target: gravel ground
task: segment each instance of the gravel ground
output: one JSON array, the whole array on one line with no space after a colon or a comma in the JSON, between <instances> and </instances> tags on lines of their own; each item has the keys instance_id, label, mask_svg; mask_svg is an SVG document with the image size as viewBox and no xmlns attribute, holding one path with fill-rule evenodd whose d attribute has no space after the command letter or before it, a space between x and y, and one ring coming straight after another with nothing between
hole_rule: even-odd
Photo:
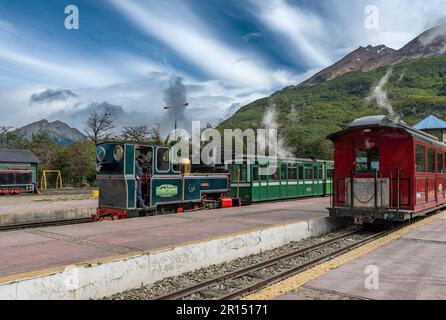
<instances>
[{"instance_id":1,"label":"gravel ground","mask_svg":"<svg viewBox=\"0 0 446 320\"><path fill-rule=\"evenodd\" d=\"M150 285L131 290L105 298L112 300L146 300L161 296L202 281L229 273L242 268L300 249L334 238L346 233L356 230L356 227L351 227L319 237L306 239L299 242L294 242L279 248L243 258L237 259L227 263L212 266L183 274L179 276L167 278ZM371 235L368 231L359 233L336 242L295 258L288 260L284 263L266 268L256 272L261 277L266 277L277 273L286 270L287 267L304 263L318 256L324 255L358 240ZM234 286L256 282L255 278L245 276L230 281L230 285L224 284L220 284L213 287L206 291L204 295L200 294L191 295L188 299L207 299L215 297L214 291L221 292L221 291L228 292L235 290Z\"/></svg>"}]
</instances>

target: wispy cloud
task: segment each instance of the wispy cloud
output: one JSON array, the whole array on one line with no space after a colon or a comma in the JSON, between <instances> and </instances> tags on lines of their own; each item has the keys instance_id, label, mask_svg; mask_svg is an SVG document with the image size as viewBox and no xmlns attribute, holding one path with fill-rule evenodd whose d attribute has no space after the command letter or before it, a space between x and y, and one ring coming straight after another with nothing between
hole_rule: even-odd
<instances>
[{"instance_id":1,"label":"wispy cloud","mask_svg":"<svg viewBox=\"0 0 446 320\"><path fill-rule=\"evenodd\" d=\"M68 64L54 62L50 59L41 58L16 50L12 50L5 47L0 47L0 59L9 64L15 64L17 70L32 72L37 75L44 76L45 81L49 81L66 82L68 78L71 83L75 83L79 85L99 85L107 83L112 79L119 79L115 75L111 75L111 72L104 68L101 69L96 66L90 65L83 63L80 65L72 62Z\"/></svg>"},{"instance_id":2,"label":"wispy cloud","mask_svg":"<svg viewBox=\"0 0 446 320\"><path fill-rule=\"evenodd\" d=\"M251 3L257 10L253 10L257 13L258 18L270 29L286 40L290 45L292 49L298 56L302 56L313 66L327 66L330 62L330 58L318 44L318 41L329 31L324 28L323 20L318 16L310 12L305 12L298 7L290 5L286 0L272 0L262 1L252 0Z\"/></svg>"},{"instance_id":3,"label":"wispy cloud","mask_svg":"<svg viewBox=\"0 0 446 320\"><path fill-rule=\"evenodd\" d=\"M250 40L260 38L262 37L262 33L258 32L251 32L246 34L241 38L247 42L252 41Z\"/></svg>"},{"instance_id":4,"label":"wispy cloud","mask_svg":"<svg viewBox=\"0 0 446 320\"><path fill-rule=\"evenodd\" d=\"M360 46L385 44L384 45L397 49L401 47L425 30L438 24L445 21L446 13L446 8L444 0L432 0L428 2L421 0L376 0L372 2L368 0L342 1L328 0L325 11L329 13L327 20L331 27L329 31L330 37L329 41L332 47L336 48L345 47L344 53ZM365 7L371 4L375 5L379 10L379 29L367 30L364 25L364 21L366 17Z\"/></svg>"},{"instance_id":5,"label":"wispy cloud","mask_svg":"<svg viewBox=\"0 0 446 320\"><path fill-rule=\"evenodd\" d=\"M278 84L274 76L274 70L261 63L259 57L251 53L238 50L219 40L217 35L211 31L212 27L199 19L193 12L179 2L171 3L167 7L159 2L144 2L144 5L131 0L127 1L110 0L113 5L146 34L156 38L164 44L208 74L218 79L256 88L271 88Z\"/></svg>"},{"instance_id":6,"label":"wispy cloud","mask_svg":"<svg viewBox=\"0 0 446 320\"><path fill-rule=\"evenodd\" d=\"M256 99L267 96L286 86L297 84L359 46L384 44L397 49L426 29L442 21L446 14L445 0L374 0L380 11L380 30L365 30L364 25L364 10L370 0L343 0L305 1L283 0L214 1L210 7L205 1L185 0L108 0L114 10L96 11L100 6L81 5L89 0L76 0L81 7L81 29L66 36L61 30L48 35L51 24L38 15L49 8L31 0L27 0L37 12L27 23L18 23L13 14L8 16L0 12L0 124L23 125L44 117L54 120L58 117L74 126L82 126L83 113L105 101L123 108L126 121L151 125L163 118L163 90L173 74L183 77L189 103L188 118L212 122L231 114L239 107ZM30 96L49 90L71 90L76 96L69 99L30 104ZM96 35L89 28L99 30ZM45 11L46 16L52 16L51 12ZM76 43L71 43L68 39L74 39Z\"/></svg>"},{"instance_id":7,"label":"wispy cloud","mask_svg":"<svg viewBox=\"0 0 446 320\"><path fill-rule=\"evenodd\" d=\"M26 83L55 84L59 86L103 86L144 76L154 71L163 72L169 71L168 67L156 63L145 57L141 57L135 54L123 51L110 53L106 48L98 55L92 56L81 47L77 48L67 48L33 31L25 30L5 20L0 20L0 69L6 72L12 79L14 74L17 80ZM0 84L7 87L8 83L0 83ZM7 74L1 76L8 78Z\"/></svg>"}]
</instances>

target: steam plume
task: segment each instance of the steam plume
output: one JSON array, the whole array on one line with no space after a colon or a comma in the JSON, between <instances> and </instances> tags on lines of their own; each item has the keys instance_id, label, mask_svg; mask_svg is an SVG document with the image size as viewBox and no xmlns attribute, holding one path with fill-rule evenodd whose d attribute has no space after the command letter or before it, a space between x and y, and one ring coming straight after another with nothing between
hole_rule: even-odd
<instances>
[{"instance_id":1,"label":"steam plume","mask_svg":"<svg viewBox=\"0 0 446 320\"><path fill-rule=\"evenodd\" d=\"M385 76L381 78L377 85L374 87L370 96L366 98L368 103L375 101L379 107L387 110L389 116L394 120L399 120L397 115L394 110L388 98L388 94L385 88L393 72L393 69L389 69L386 73Z\"/></svg>"},{"instance_id":2,"label":"steam plume","mask_svg":"<svg viewBox=\"0 0 446 320\"><path fill-rule=\"evenodd\" d=\"M270 102L268 109L265 111L262 122L262 128L267 129L275 129L279 132L279 126L277 120L277 107L275 103ZM277 144L277 153L278 157L283 158L291 158L294 156L292 152L288 151L285 145L285 142L282 136L278 133ZM264 139L264 137L258 137L258 139ZM263 145L268 146L268 143L264 143Z\"/></svg>"},{"instance_id":3,"label":"steam plume","mask_svg":"<svg viewBox=\"0 0 446 320\"><path fill-rule=\"evenodd\" d=\"M175 118L177 119L178 128L185 128L186 123L185 110L185 105L187 101L186 96L186 88L184 84L184 79L178 76L172 76L169 82L169 86L164 90L164 100L167 108L169 108L167 114L166 124L169 128L169 131L173 130Z\"/></svg>"}]
</instances>

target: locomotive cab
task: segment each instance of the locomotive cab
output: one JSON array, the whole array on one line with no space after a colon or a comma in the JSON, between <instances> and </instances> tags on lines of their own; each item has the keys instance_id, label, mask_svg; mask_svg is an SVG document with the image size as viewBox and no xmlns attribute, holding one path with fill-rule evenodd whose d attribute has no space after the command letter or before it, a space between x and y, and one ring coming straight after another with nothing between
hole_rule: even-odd
<instances>
[{"instance_id":1,"label":"locomotive cab","mask_svg":"<svg viewBox=\"0 0 446 320\"><path fill-rule=\"evenodd\" d=\"M97 177L99 188L99 204L97 212L93 217L94 220L100 220L105 218L122 219L129 217L150 215L160 213L181 212L188 209L199 208L211 202L215 205L219 203L225 193L229 191L229 175L225 173L197 173L191 172L190 160L187 164L184 158L179 164L172 163L172 149L168 147L143 145L113 142L98 145L96 150L97 164Z\"/></svg>"}]
</instances>

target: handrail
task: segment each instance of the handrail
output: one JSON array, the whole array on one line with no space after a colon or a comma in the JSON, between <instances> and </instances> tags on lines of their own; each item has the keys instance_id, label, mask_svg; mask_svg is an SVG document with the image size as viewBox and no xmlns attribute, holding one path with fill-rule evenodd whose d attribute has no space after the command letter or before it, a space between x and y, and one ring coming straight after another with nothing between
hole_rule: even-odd
<instances>
[{"instance_id":1,"label":"handrail","mask_svg":"<svg viewBox=\"0 0 446 320\"><path fill-rule=\"evenodd\" d=\"M350 175L341 178L337 177L334 177L332 203L333 208L339 205L354 208L355 206L355 199L361 203L368 203L374 199L374 210L391 209L396 209L397 213L402 209L400 208L410 207L411 203L411 177L401 177L401 168L381 168L381 170L374 173L373 176L365 177L363 179L374 179L373 190L370 190L372 195L368 201L364 202L357 198L355 192L356 179L362 179L361 176L357 177L357 174L352 170ZM388 186L389 190L388 195L388 204L385 200L385 185L384 180L388 179ZM342 201L342 191L340 194L341 189L345 190L344 201ZM405 195L403 199L403 189ZM381 194L379 194L379 190L381 190ZM436 194L439 192L436 189ZM349 197L348 201L347 203L347 197Z\"/></svg>"}]
</instances>

